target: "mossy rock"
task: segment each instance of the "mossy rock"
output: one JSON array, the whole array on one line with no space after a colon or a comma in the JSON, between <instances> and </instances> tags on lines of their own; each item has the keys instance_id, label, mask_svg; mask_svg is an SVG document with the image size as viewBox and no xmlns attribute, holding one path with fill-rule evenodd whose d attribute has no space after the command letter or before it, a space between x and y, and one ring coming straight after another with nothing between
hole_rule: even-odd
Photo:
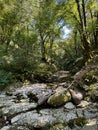
<instances>
[{"instance_id":1,"label":"mossy rock","mask_svg":"<svg viewBox=\"0 0 98 130\"><path fill-rule=\"evenodd\" d=\"M69 91L68 92L62 93L55 93L54 95L50 96L50 97L47 102L48 104L54 107L57 107L62 105L71 100L71 95Z\"/></svg>"}]
</instances>

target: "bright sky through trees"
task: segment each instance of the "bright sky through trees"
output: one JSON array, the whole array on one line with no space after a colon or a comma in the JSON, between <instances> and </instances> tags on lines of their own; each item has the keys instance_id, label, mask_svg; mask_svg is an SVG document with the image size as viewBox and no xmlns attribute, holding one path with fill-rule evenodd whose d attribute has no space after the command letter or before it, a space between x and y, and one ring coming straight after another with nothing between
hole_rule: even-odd
<instances>
[{"instance_id":1,"label":"bright sky through trees","mask_svg":"<svg viewBox=\"0 0 98 130\"><path fill-rule=\"evenodd\" d=\"M71 33L71 30L65 26L62 28L63 36L62 38L64 39L68 38L70 33Z\"/></svg>"}]
</instances>

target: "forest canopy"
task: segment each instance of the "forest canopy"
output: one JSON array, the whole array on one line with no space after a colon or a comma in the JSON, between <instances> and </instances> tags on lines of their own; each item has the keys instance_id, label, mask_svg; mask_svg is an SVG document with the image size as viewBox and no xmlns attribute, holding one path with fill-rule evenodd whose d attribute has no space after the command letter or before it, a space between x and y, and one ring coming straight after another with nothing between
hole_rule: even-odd
<instances>
[{"instance_id":1,"label":"forest canopy","mask_svg":"<svg viewBox=\"0 0 98 130\"><path fill-rule=\"evenodd\" d=\"M88 61L90 60L94 53L98 48L98 0L0 0L0 78L1 76L0 83L1 85L5 85L9 83L14 79L19 79L23 81L24 79L32 80L32 74L36 75L39 74L47 74L49 75L56 70L70 70L70 72L75 65L78 69L72 72L76 72L80 68ZM68 36L63 37L67 32L69 30Z\"/></svg>"}]
</instances>

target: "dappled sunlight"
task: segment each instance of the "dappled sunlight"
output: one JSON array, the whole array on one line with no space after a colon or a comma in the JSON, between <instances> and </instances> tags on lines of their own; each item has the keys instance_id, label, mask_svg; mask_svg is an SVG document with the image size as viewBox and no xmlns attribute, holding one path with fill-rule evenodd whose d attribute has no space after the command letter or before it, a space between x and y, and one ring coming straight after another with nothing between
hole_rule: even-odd
<instances>
[{"instance_id":1,"label":"dappled sunlight","mask_svg":"<svg viewBox=\"0 0 98 130\"><path fill-rule=\"evenodd\" d=\"M89 122L85 125L90 126L97 125L98 121L97 123L97 119L92 119L87 121Z\"/></svg>"},{"instance_id":2,"label":"dappled sunlight","mask_svg":"<svg viewBox=\"0 0 98 130\"><path fill-rule=\"evenodd\" d=\"M8 55L2 57L2 59L8 64L10 64L13 60L14 62L13 56L12 55L6 56Z\"/></svg>"}]
</instances>

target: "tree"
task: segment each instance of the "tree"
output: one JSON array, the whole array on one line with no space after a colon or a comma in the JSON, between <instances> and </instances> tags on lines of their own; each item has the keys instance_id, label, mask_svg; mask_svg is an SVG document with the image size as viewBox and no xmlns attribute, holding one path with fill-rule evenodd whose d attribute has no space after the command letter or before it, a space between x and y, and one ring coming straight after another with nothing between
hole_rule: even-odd
<instances>
[{"instance_id":1,"label":"tree","mask_svg":"<svg viewBox=\"0 0 98 130\"><path fill-rule=\"evenodd\" d=\"M38 40L40 44L41 49L42 61L48 62L47 61L47 57L46 59L47 52L46 47L48 43L50 47L50 49L49 47L50 51L50 60L52 57L52 50L53 42L57 36L58 37L59 37L59 33L60 33L59 27L57 21L57 13L56 4L54 0L49 1L45 0L43 1L41 1L39 8L39 13L37 17L35 18L36 20L36 28L38 32Z\"/></svg>"},{"instance_id":2,"label":"tree","mask_svg":"<svg viewBox=\"0 0 98 130\"><path fill-rule=\"evenodd\" d=\"M83 56L84 62L88 60L90 57L91 59L91 51L95 45L93 44L97 44L97 37L96 33L97 34L96 30L97 26L97 20L96 22L97 17L95 17L95 15L98 9L97 5L97 1L95 0L96 1L91 0L85 1L87 0L73 0L75 1L69 0L71 1L67 1L61 2L61 9L62 19L64 19L67 24L67 25L71 26L72 30L77 30L72 32L75 32L73 33L77 32L78 33L79 31L81 41L81 45L83 53L82 52ZM79 38L79 35L78 36Z\"/></svg>"}]
</instances>

